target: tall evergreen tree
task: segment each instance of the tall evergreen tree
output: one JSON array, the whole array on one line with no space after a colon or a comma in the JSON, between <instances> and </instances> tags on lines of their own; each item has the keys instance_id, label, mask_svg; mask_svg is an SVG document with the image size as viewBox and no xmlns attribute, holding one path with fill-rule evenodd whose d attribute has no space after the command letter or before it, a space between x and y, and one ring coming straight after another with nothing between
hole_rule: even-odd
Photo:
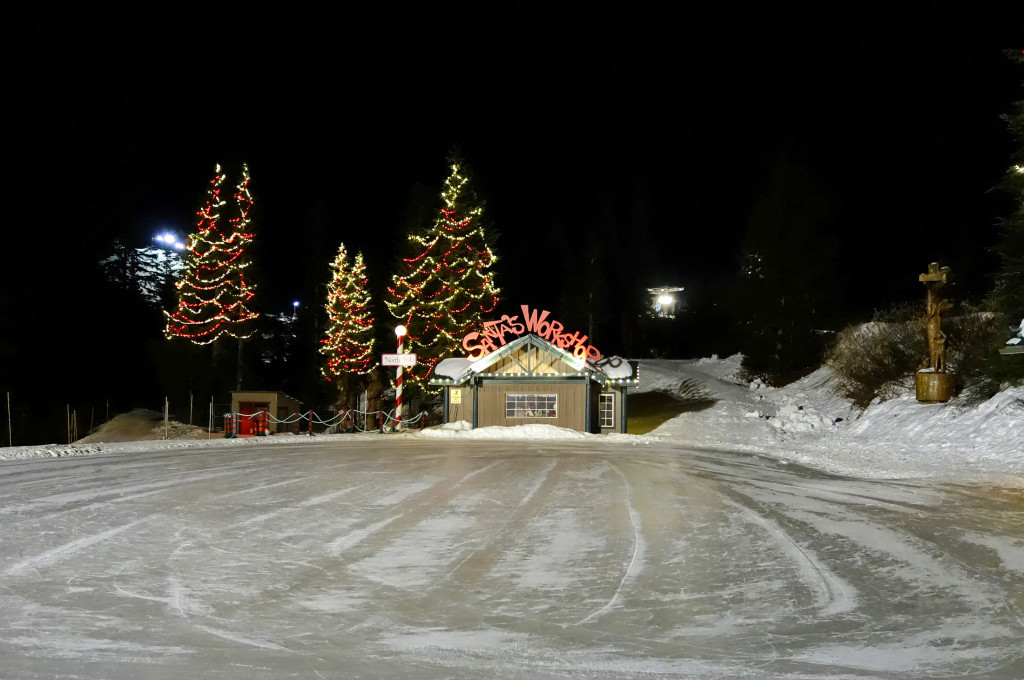
<instances>
[{"instance_id":1,"label":"tall evergreen tree","mask_svg":"<svg viewBox=\"0 0 1024 680\"><path fill-rule=\"evenodd\" d=\"M804 163L794 160L789 152L784 152L774 165L766 188L755 203L742 244L743 252L739 276L730 304L744 356L744 367L754 373L782 383L797 377L805 370L820 363L822 346L820 331L831 326L832 316L841 304L842 294L837 290L844 278L836 275L835 266L838 247L831 198L823 183Z\"/></svg>"},{"instance_id":2,"label":"tall evergreen tree","mask_svg":"<svg viewBox=\"0 0 1024 680\"><path fill-rule=\"evenodd\" d=\"M407 238L408 257L403 258L388 290L387 307L397 322L407 328L406 351L418 353L418 363L406 373L408 381L422 386L439 359L460 351L462 337L481 322L497 305L499 289L495 286L491 268L496 260L488 241L482 218L484 204L472 188L468 172L463 169L461 160L453 156L450 160L450 172L441 194L442 206L432 226L424 233L410 233Z\"/></svg>"},{"instance_id":3,"label":"tall evergreen tree","mask_svg":"<svg viewBox=\"0 0 1024 680\"><path fill-rule=\"evenodd\" d=\"M251 321L259 316L247 308L254 295L254 287L246 282L245 271L249 264L245 249L255 236L248 231L253 200L249 190L250 175L246 165L242 166L241 178L230 203L221 196L226 176L218 165L208 190L205 204L198 212L197 231L187 238L186 268L177 283L178 303L175 312L165 312L166 321L165 334L167 338L185 338L196 344L210 344L224 334L241 339L252 334ZM228 214L226 220L223 212L226 205Z\"/></svg>"},{"instance_id":4,"label":"tall evergreen tree","mask_svg":"<svg viewBox=\"0 0 1024 680\"><path fill-rule=\"evenodd\" d=\"M329 382L345 375L365 375L373 369L374 321L371 310L371 300L367 285L368 281L362 254L358 252L351 264L343 243L330 267L333 279L328 285L326 306L329 324L319 350L327 362L321 372Z\"/></svg>"},{"instance_id":5,"label":"tall evergreen tree","mask_svg":"<svg viewBox=\"0 0 1024 680\"><path fill-rule=\"evenodd\" d=\"M1001 239L994 249L1002 261L995 277L995 284L991 299L997 309L1007 315L1009 320L1017 324L1024 316L1024 99L1013 103L1011 112L1004 117L1017 148L1012 155L1012 163L1000 185L1015 203L1014 212L1000 221L1002 232ZM1024 66L1024 50L1011 50L1006 53L1012 61Z\"/></svg>"},{"instance_id":6,"label":"tall evergreen tree","mask_svg":"<svg viewBox=\"0 0 1024 680\"><path fill-rule=\"evenodd\" d=\"M155 238L162 246L131 247L119 240L114 241L111 248L113 252L100 261L100 265L109 283L127 293L137 296L158 311L174 303L175 291L175 282L185 267L185 263L175 250L175 242L172 237L170 242L165 241L165 235Z\"/></svg>"}]
</instances>

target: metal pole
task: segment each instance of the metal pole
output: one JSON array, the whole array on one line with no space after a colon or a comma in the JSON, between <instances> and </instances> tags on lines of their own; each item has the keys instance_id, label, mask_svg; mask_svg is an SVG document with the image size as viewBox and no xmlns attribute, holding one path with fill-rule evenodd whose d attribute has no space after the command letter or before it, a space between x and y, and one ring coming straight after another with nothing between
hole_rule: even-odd
<instances>
[{"instance_id":1,"label":"metal pole","mask_svg":"<svg viewBox=\"0 0 1024 680\"><path fill-rule=\"evenodd\" d=\"M7 395L7 408L8 412L9 434L9 447L13 447L12 422L11 412L10 397L10 393L8 390Z\"/></svg>"},{"instance_id":2,"label":"metal pole","mask_svg":"<svg viewBox=\"0 0 1024 680\"><path fill-rule=\"evenodd\" d=\"M71 445L71 422L70 405L66 403L67 427L67 432L68 444Z\"/></svg>"},{"instance_id":3,"label":"metal pole","mask_svg":"<svg viewBox=\"0 0 1024 680\"><path fill-rule=\"evenodd\" d=\"M164 440L168 440L168 429L169 407L169 398L165 396L164 422L165 426L165 433Z\"/></svg>"},{"instance_id":4,"label":"metal pole","mask_svg":"<svg viewBox=\"0 0 1024 680\"><path fill-rule=\"evenodd\" d=\"M193 422L193 401L194 395L190 390L190 401L189 422L190 427Z\"/></svg>"},{"instance_id":5,"label":"metal pole","mask_svg":"<svg viewBox=\"0 0 1024 680\"><path fill-rule=\"evenodd\" d=\"M400 364L397 368L396 387L395 420L395 431L401 431L402 423L402 398L403 376L403 368ZM399 334L398 339L397 352L399 355L403 353L403 335Z\"/></svg>"},{"instance_id":6,"label":"metal pole","mask_svg":"<svg viewBox=\"0 0 1024 680\"><path fill-rule=\"evenodd\" d=\"M208 439L212 438L213 409L214 406L213 397L211 396L209 411L208 430Z\"/></svg>"}]
</instances>

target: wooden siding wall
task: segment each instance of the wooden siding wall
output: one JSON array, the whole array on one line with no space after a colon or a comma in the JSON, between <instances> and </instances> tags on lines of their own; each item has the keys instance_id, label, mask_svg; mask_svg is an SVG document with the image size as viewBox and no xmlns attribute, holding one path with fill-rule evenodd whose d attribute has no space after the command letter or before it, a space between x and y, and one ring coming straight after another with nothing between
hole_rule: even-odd
<instances>
[{"instance_id":1,"label":"wooden siding wall","mask_svg":"<svg viewBox=\"0 0 1024 680\"><path fill-rule=\"evenodd\" d=\"M506 356L487 369L486 373L504 373L521 374L525 372L523 367L537 375L564 373L575 373L576 369L562 361L535 347L517 349L512 356Z\"/></svg>"},{"instance_id":2,"label":"wooden siding wall","mask_svg":"<svg viewBox=\"0 0 1024 680\"><path fill-rule=\"evenodd\" d=\"M573 382L527 383L494 383L484 382L479 395L479 427L507 426L538 423L573 429L581 431L585 429L586 385L582 380ZM554 418L505 418L507 394L557 394L557 406L558 416Z\"/></svg>"},{"instance_id":3,"label":"wooden siding wall","mask_svg":"<svg viewBox=\"0 0 1024 680\"><path fill-rule=\"evenodd\" d=\"M473 420L473 388L467 385L459 387L450 387L445 389L449 389L448 418L447 422L456 422L462 420L466 421L472 424ZM451 403L451 392L457 390L461 390L461 403Z\"/></svg>"},{"instance_id":4,"label":"wooden siding wall","mask_svg":"<svg viewBox=\"0 0 1024 680\"><path fill-rule=\"evenodd\" d=\"M601 427L599 431L603 434L622 432L623 418L624 418L622 404L623 394L621 389L616 387L608 387L603 389L600 393L605 394L614 394L614 426L610 428ZM596 417L596 422L600 427L600 414L599 404Z\"/></svg>"},{"instance_id":5,"label":"wooden siding wall","mask_svg":"<svg viewBox=\"0 0 1024 680\"><path fill-rule=\"evenodd\" d=\"M285 410L285 415L300 413L301 403L284 394L276 392L244 391L231 393L232 400L231 409L236 412L240 410L240 403L262 403L267 404L267 412L276 419L283 419L281 409ZM271 432L280 433L296 427L293 425L289 426L284 424L271 422L269 427Z\"/></svg>"}]
</instances>

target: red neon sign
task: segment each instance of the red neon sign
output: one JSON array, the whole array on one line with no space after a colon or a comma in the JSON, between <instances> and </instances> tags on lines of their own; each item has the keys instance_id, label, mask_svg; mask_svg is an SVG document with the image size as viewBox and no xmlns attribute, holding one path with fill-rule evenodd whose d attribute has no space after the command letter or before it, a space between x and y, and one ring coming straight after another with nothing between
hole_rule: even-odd
<instances>
[{"instance_id":1,"label":"red neon sign","mask_svg":"<svg viewBox=\"0 0 1024 680\"><path fill-rule=\"evenodd\" d=\"M512 316L504 315L500 320L484 322L482 332L474 331L464 335L462 346L469 354L470 359L475 360L485 356L507 344L506 336L510 335L518 337L526 333L532 333L564 350L570 350L577 359L589 361L599 361L603 355L594 347L587 344L588 336L577 333L568 333L561 322L547 319L551 312L532 310L526 305L521 305L523 320L519 320L519 315Z\"/></svg>"}]
</instances>

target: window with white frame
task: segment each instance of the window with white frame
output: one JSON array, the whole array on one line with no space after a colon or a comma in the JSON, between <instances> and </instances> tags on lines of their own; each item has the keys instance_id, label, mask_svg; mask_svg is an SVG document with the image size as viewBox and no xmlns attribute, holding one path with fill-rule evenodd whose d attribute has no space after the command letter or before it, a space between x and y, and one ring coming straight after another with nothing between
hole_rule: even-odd
<instances>
[{"instance_id":1,"label":"window with white frame","mask_svg":"<svg viewBox=\"0 0 1024 680\"><path fill-rule=\"evenodd\" d=\"M506 394L506 418L557 418L557 394Z\"/></svg>"},{"instance_id":2,"label":"window with white frame","mask_svg":"<svg viewBox=\"0 0 1024 680\"><path fill-rule=\"evenodd\" d=\"M611 428L615 427L615 393L600 393L599 412L600 427L605 428Z\"/></svg>"}]
</instances>

